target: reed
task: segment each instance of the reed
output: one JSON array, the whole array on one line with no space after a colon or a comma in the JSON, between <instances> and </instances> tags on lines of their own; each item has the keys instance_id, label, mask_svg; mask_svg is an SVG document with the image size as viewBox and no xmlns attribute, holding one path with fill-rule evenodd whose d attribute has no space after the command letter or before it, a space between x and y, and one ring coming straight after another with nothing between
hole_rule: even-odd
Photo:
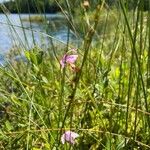
<instances>
[{"instance_id":1,"label":"reed","mask_svg":"<svg viewBox=\"0 0 150 150\"><path fill-rule=\"evenodd\" d=\"M49 34L46 13L39 15L42 19L41 22L45 27L45 32L36 31L33 27L33 22L29 15L30 28L24 28L24 22L21 17L19 5L16 0L16 5L21 23L19 26L12 24L5 7L1 6L7 19L7 24L10 28L12 39L15 35L20 44L4 58L5 62L0 68L0 75L1 79L0 84L0 127L0 149L31 149L35 150L46 149L71 150L76 149L83 150L88 150L113 149L117 150L128 149L150 149L150 130L150 106L150 85L149 87L150 73L150 2L146 2L149 6L146 12L145 5L146 1L139 0L132 8L127 1L119 0L111 6L105 1L88 1L78 3L74 1L74 3L68 0L60 1L55 0L55 3L60 9L67 21L67 42L61 41ZM34 36L35 32L40 34L44 45L40 46L36 41ZM28 37L25 30L31 31L32 39L32 46L29 45ZM70 38L70 33L74 33L78 42L72 42ZM21 36L16 33L18 28L24 30ZM22 59L15 59L16 55L25 57ZM38 12L41 13L40 8L38 9L39 4L37 1L36 5ZM72 131L70 135L66 131ZM80 7L75 8L76 4ZM23 36L24 40L20 37Z\"/></svg>"}]
</instances>

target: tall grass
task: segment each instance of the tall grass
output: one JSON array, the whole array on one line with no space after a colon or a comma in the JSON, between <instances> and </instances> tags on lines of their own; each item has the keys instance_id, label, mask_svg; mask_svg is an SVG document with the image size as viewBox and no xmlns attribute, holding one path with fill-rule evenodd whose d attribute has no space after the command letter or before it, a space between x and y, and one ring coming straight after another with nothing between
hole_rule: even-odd
<instances>
[{"instance_id":1,"label":"tall grass","mask_svg":"<svg viewBox=\"0 0 150 150\"><path fill-rule=\"evenodd\" d=\"M149 87L150 73L150 11L144 11L143 0L138 1L134 11L130 9L125 1L119 0L113 7L109 7L104 1L100 2L95 1L91 2L93 7L85 8L82 3L79 7L75 9L71 7L71 2L67 0L63 2L67 5L66 9L58 1L55 1L62 11L68 22L68 38L66 43L55 38L48 34L48 25L46 20L43 23L46 31L42 33L33 29L31 19L29 19L30 23L30 29L25 28L20 14L21 26L12 25L7 13L4 14L8 21L13 37L13 31L20 41L20 45L15 47L11 55L5 58L5 63L0 68L0 75L1 79L0 84L0 103L0 149L31 149L36 150L45 149L66 149L93 150L110 149L114 150L131 149L150 149L150 106L150 85ZM69 54L73 48L77 49L78 58L75 64L77 70L73 71L68 65L61 69L60 61L66 53ZM62 134L69 130L73 131L79 134L74 145L69 143L61 144L61 138ZM34 40L34 33L36 32L49 39L48 44L42 47ZM26 34L26 29L32 32L33 45L30 48ZM70 35L72 31L80 41L79 43L74 43L70 41ZM17 33L17 28L22 28L25 40L25 44ZM23 55L26 60L17 60L13 53L19 51L18 56ZM16 3L19 12L19 4ZM46 13L43 17L46 19Z\"/></svg>"}]
</instances>

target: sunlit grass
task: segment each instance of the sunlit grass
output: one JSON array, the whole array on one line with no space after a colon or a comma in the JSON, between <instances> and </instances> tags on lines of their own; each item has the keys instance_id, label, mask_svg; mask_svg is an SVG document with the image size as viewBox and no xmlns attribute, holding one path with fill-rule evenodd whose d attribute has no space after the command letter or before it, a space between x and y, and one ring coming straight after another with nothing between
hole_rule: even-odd
<instances>
[{"instance_id":1,"label":"sunlit grass","mask_svg":"<svg viewBox=\"0 0 150 150\"><path fill-rule=\"evenodd\" d=\"M72 46L78 44L69 42L69 35L67 43L61 42L61 45L55 45L55 38L45 34L49 39L50 47L46 50L42 48L36 43L33 48L27 49L22 45L14 51L20 50L24 55L24 59L15 60L16 55L11 54L5 61L5 65L0 67L0 75L1 79L0 84L0 93L1 97L0 102L0 122L1 126L0 133L0 149L31 149L35 150L42 149L78 149L82 150L109 149L150 149L150 134L149 130L150 124L149 115L150 91L149 80L150 68L149 70L150 46L150 14L139 9L134 12L126 9L124 4L120 0L119 7L107 10L103 4L96 8L93 12L88 12L81 7L83 13L73 18L68 13L68 27L77 32L77 37L80 36L81 41L78 47ZM78 57L74 64L77 69L72 70L72 64L66 63L64 68L61 67L60 61L64 55L69 53L72 48L76 48ZM69 130L73 131L79 134L74 145L67 143L63 145L60 140L63 133ZM78 18L83 18L82 23ZM68 34L70 33L70 29L68 29Z\"/></svg>"}]
</instances>

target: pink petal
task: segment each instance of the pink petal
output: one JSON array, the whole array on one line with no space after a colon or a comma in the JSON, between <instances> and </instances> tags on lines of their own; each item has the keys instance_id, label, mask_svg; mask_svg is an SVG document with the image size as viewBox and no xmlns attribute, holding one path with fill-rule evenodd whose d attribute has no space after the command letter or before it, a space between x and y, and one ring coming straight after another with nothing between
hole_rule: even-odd
<instances>
[{"instance_id":1,"label":"pink petal","mask_svg":"<svg viewBox=\"0 0 150 150\"><path fill-rule=\"evenodd\" d=\"M74 132L72 132L72 136L74 139L80 136L78 135L80 134L78 134Z\"/></svg>"},{"instance_id":2,"label":"pink petal","mask_svg":"<svg viewBox=\"0 0 150 150\"><path fill-rule=\"evenodd\" d=\"M75 63L76 59L77 61L78 55L69 55L67 56L66 57L66 62L69 63L73 63L71 64Z\"/></svg>"},{"instance_id":3,"label":"pink petal","mask_svg":"<svg viewBox=\"0 0 150 150\"><path fill-rule=\"evenodd\" d=\"M67 55L64 55L62 59L60 61L61 67L64 68L65 67L65 63L66 61Z\"/></svg>"},{"instance_id":4,"label":"pink petal","mask_svg":"<svg viewBox=\"0 0 150 150\"><path fill-rule=\"evenodd\" d=\"M65 142L65 136L64 133L61 137L61 141L63 145Z\"/></svg>"},{"instance_id":5,"label":"pink petal","mask_svg":"<svg viewBox=\"0 0 150 150\"><path fill-rule=\"evenodd\" d=\"M71 64L75 63L76 59L77 61L78 55L64 55L62 59L60 60L60 64L63 69L65 67L65 63L67 63Z\"/></svg>"},{"instance_id":6,"label":"pink petal","mask_svg":"<svg viewBox=\"0 0 150 150\"><path fill-rule=\"evenodd\" d=\"M65 62L64 64L63 60L60 60L61 67L64 68L65 66Z\"/></svg>"},{"instance_id":7,"label":"pink petal","mask_svg":"<svg viewBox=\"0 0 150 150\"><path fill-rule=\"evenodd\" d=\"M66 141L72 144L75 144L75 140L74 142L75 138L79 137L79 134L76 133L71 131L67 131L62 135L61 140L62 144L66 143L64 142Z\"/></svg>"}]
</instances>

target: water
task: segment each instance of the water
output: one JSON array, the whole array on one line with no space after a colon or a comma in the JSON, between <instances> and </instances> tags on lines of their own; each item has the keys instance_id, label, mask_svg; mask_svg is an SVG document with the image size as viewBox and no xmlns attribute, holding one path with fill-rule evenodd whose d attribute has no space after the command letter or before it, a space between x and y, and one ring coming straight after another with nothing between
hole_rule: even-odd
<instances>
[{"instance_id":1,"label":"water","mask_svg":"<svg viewBox=\"0 0 150 150\"><path fill-rule=\"evenodd\" d=\"M0 61L5 55L5 54L9 52L9 51L12 47L19 46L26 49L30 49L34 44L36 44L40 46L45 45L47 45L49 39L50 38L45 35L46 31L46 27L48 27L47 30L48 35L49 35L57 39L57 40L54 39L53 41L58 43L59 40L65 43L67 42L68 32L68 28L66 19L61 15L59 14L47 14L46 16L47 20L48 18L47 23L35 22L30 23L29 21L23 21L23 26L25 29L24 31L22 27L21 26L21 22L18 14L11 14L7 16L3 14L0 14ZM29 18L29 15L27 14L21 14L21 19ZM75 36L72 34L70 34L71 41L72 40L76 40ZM32 25L32 29L37 32L34 32L32 34L31 27ZM36 16L38 15L34 14L30 16L32 17L31 18Z\"/></svg>"}]
</instances>

